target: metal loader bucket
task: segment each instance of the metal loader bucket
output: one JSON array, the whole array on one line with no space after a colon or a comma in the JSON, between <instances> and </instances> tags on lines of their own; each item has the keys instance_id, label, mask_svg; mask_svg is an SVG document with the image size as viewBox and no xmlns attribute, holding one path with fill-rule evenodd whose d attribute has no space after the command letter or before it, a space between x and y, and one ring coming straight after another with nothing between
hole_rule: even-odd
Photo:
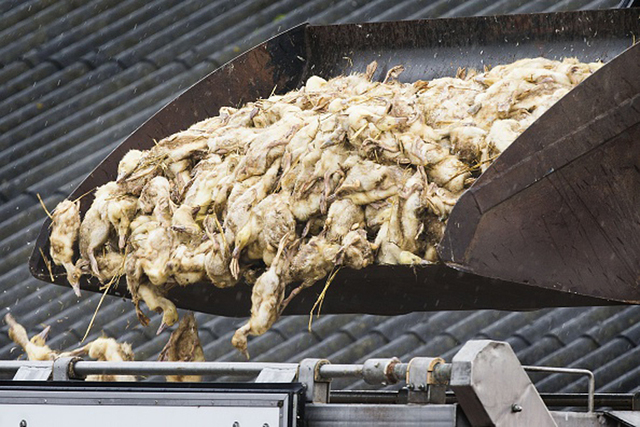
<instances>
[{"instance_id":1,"label":"metal loader bucket","mask_svg":"<svg viewBox=\"0 0 640 427\"><path fill-rule=\"evenodd\" d=\"M335 278L323 304L323 313L362 313L395 314L416 311L490 308L516 310L546 307L640 303L640 127L640 105L636 99L640 86L640 49L631 47L635 34L640 34L640 11L619 10L428 20L328 26L299 26L268 41L221 67L178 97L127 138L69 197L75 198L115 178L119 159L131 148L148 149L156 141L217 113L219 108L269 96L275 86L280 93L296 88L314 73L326 78L363 70L373 59L379 63L378 74L383 75L394 65L405 65L399 80L406 82L455 74L458 67L475 68L539 56L555 59L574 56L583 61L603 60L609 64L573 90L517 139L459 200L450 218L440 250L444 264L417 268L375 265L359 271L342 269ZM242 284L230 289L219 289L206 282L184 288L176 287L169 293L178 306L219 315L245 316L249 313L251 288ZM40 251L48 252L48 219L44 224L29 264L33 275L43 281L51 281ZM302 292L287 308L285 314L308 313L317 297L319 284ZM97 291L98 281L83 279L81 289ZM115 295L126 295L124 279L112 290ZM67 284L62 269L57 269L54 283ZM82 198L81 212L87 211L93 197Z\"/></svg>"}]
</instances>

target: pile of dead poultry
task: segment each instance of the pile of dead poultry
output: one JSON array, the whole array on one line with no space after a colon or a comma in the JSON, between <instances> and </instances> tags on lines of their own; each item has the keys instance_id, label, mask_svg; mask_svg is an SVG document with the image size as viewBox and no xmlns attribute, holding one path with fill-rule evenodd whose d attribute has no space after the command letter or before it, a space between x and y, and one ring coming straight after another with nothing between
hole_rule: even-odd
<instances>
[{"instance_id":1,"label":"pile of dead poultry","mask_svg":"<svg viewBox=\"0 0 640 427\"><path fill-rule=\"evenodd\" d=\"M148 319L139 307L142 300L151 310L162 311L163 327L172 325L179 319L175 306L166 296L169 288L207 281L220 288L231 287L242 281L253 284L251 318L233 337L233 345L247 355L247 335L263 335L297 293L341 268L361 269L372 263L413 265L438 262L437 248L450 212L460 195L523 131L560 98L600 67L600 63L581 63L575 59L557 61L535 57L481 71L459 70L457 76L410 83L398 82L402 66L391 68L382 82L372 81L377 67L373 62L365 72L326 80L313 75L301 89L248 103L240 108L222 107L219 114L158 142L147 151L131 150L120 160L117 179L96 189L92 206L81 219L78 201L63 201L54 212L50 240L50 255L55 264L64 266L70 283L78 293L80 275L91 275L106 283L124 275L140 321L146 326Z\"/></svg>"}]
</instances>

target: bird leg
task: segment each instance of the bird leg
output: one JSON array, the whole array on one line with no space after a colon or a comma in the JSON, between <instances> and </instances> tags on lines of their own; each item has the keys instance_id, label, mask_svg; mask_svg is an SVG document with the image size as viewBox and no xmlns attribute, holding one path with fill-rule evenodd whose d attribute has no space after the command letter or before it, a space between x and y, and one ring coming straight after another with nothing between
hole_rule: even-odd
<instances>
[{"instance_id":1,"label":"bird leg","mask_svg":"<svg viewBox=\"0 0 640 427\"><path fill-rule=\"evenodd\" d=\"M279 317L285 309L292 300L303 290L313 285L317 281L313 279L307 279L302 282L299 286L293 289L290 293L283 301L280 305L279 310Z\"/></svg>"}]
</instances>

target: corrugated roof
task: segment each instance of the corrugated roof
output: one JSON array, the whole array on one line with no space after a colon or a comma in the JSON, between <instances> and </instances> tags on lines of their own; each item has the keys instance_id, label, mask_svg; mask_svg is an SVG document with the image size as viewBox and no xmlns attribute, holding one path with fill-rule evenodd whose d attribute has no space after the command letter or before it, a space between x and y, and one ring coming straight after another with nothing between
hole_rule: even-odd
<instances>
[{"instance_id":1,"label":"corrugated roof","mask_svg":"<svg viewBox=\"0 0 640 427\"><path fill-rule=\"evenodd\" d=\"M279 32L306 21L321 24L616 7L618 0L501 0L497 1L477 0L311 0L240 0L228 1L192 0L32 0L0 2L0 235L0 309L10 312L34 334L44 323L52 326L50 345L58 349L73 349L81 338L101 296L93 294L77 299L70 289L38 282L27 271L27 259L44 215L36 196L40 194L50 209L63 199L121 140L177 94L237 54ZM251 339L250 348L254 361L298 361L306 357L325 357L337 363L357 362L372 357L397 356L404 360L420 355L451 357L463 342L476 337L509 341L523 363L593 368L600 391L640 391L640 326L640 307L553 308L519 313L496 311L416 313L392 317L364 315L327 315L315 320L311 332L307 332L307 316L284 317L265 335ZM138 324L130 303L110 296L99 313L90 339L104 333L131 342L139 359L155 359L169 335L154 336L160 320L156 315L147 329ZM244 320L196 314L207 360L236 361L243 359L230 345L231 334ZM542 391L582 391L587 387L582 379L556 375L535 377ZM20 354L0 327L0 359L11 359ZM366 383L338 380L334 387L366 388Z\"/></svg>"}]
</instances>

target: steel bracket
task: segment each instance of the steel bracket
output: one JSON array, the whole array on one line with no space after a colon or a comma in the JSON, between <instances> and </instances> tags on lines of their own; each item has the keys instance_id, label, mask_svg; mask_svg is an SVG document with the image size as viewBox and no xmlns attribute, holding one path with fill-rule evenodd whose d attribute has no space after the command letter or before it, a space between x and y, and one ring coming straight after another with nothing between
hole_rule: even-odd
<instances>
[{"instance_id":1,"label":"steel bracket","mask_svg":"<svg viewBox=\"0 0 640 427\"><path fill-rule=\"evenodd\" d=\"M424 404L426 403L439 404L445 404L447 382L435 374L435 371L439 365L444 365L444 361L442 358L418 357L410 360L407 368L406 379L408 394L408 403Z\"/></svg>"},{"instance_id":2,"label":"steel bracket","mask_svg":"<svg viewBox=\"0 0 640 427\"><path fill-rule=\"evenodd\" d=\"M556 427L554 420L512 349L508 343L486 340L468 341L453 358L450 385L456 396L461 407L472 426L521 426Z\"/></svg>"},{"instance_id":3,"label":"steel bracket","mask_svg":"<svg viewBox=\"0 0 640 427\"><path fill-rule=\"evenodd\" d=\"M299 366L298 379L306 388L305 390L306 400L312 403L328 403L329 399L330 385L331 380L323 379L320 373L320 367L331 363L325 359L317 359L309 358L301 361Z\"/></svg>"},{"instance_id":4,"label":"steel bracket","mask_svg":"<svg viewBox=\"0 0 640 427\"><path fill-rule=\"evenodd\" d=\"M84 379L76 374L73 369L76 362L83 360L79 357L60 357L54 360L52 368L52 376L54 381L67 381L71 379Z\"/></svg>"},{"instance_id":5,"label":"steel bracket","mask_svg":"<svg viewBox=\"0 0 640 427\"><path fill-rule=\"evenodd\" d=\"M265 368L260 371L260 373L254 382L259 383L289 383L294 382L298 374L298 369L282 368Z\"/></svg>"},{"instance_id":6,"label":"steel bracket","mask_svg":"<svg viewBox=\"0 0 640 427\"><path fill-rule=\"evenodd\" d=\"M30 365L26 364L28 365L21 366L16 372L12 380L39 381L46 381L50 379L52 375L52 369L53 365L43 366Z\"/></svg>"}]
</instances>

